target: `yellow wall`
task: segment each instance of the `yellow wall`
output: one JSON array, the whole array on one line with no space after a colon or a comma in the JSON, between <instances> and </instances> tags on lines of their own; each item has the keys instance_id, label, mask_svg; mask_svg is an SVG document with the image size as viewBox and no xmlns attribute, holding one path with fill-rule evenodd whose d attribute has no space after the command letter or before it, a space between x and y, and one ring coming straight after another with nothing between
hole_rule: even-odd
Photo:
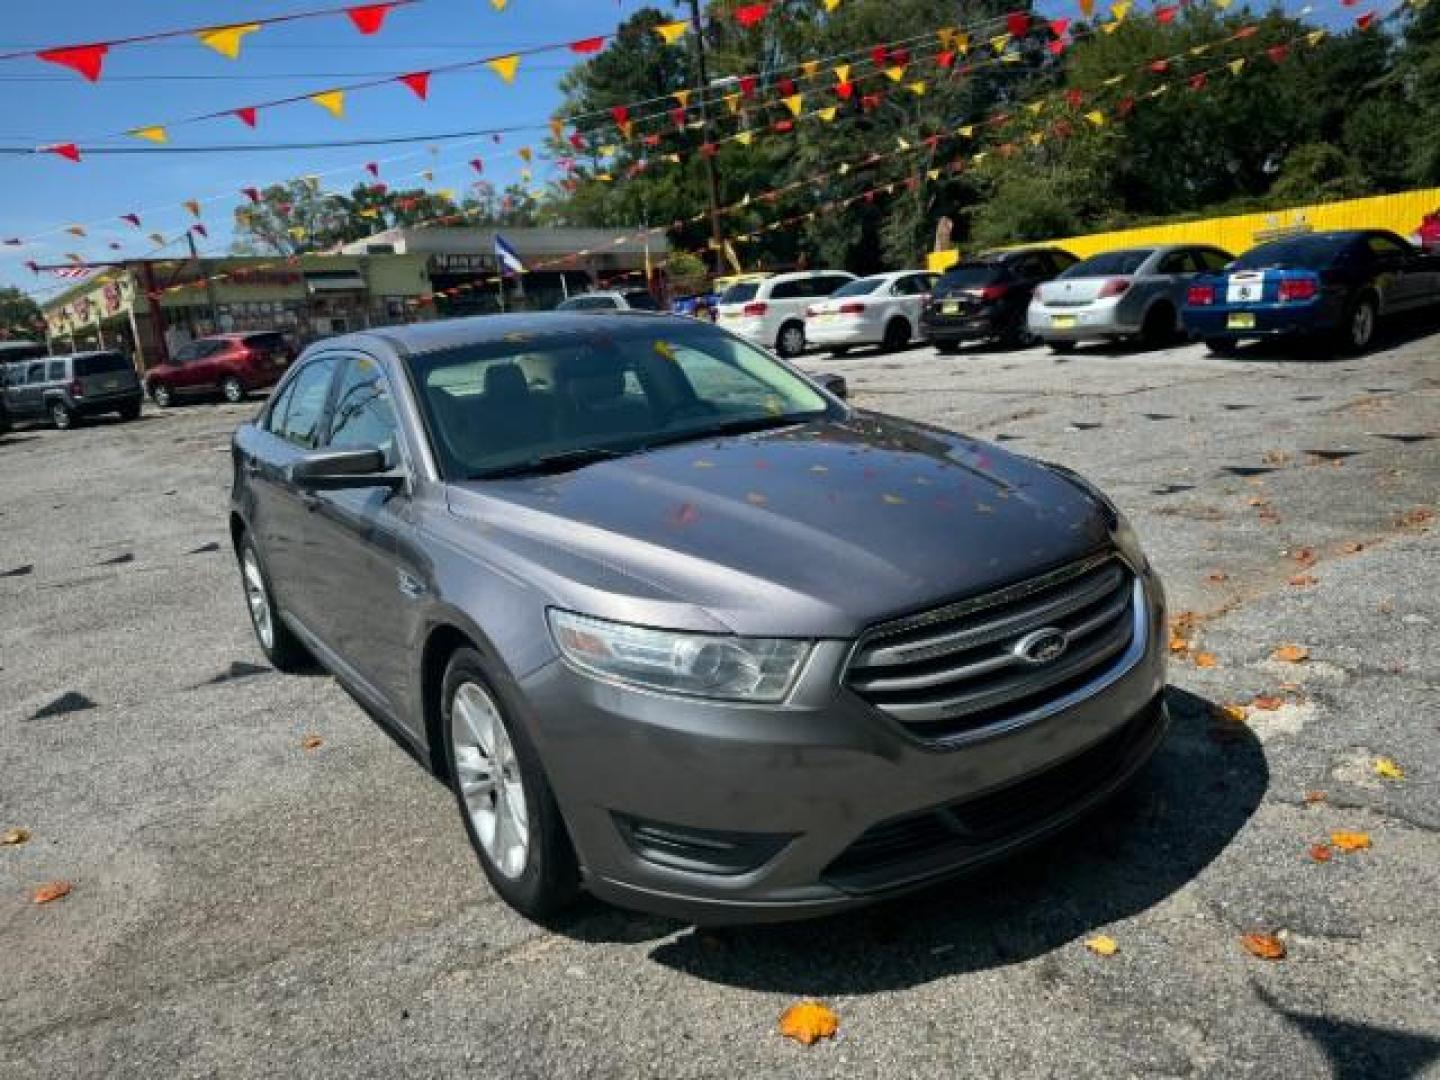
<instances>
[{"instance_id":1,"label":"yellow wall","mask_svg":"<svg viewBox=\"0 0 1440 1080\"><path fill-rule=\"evenodd\" d=\"M1162 243L1210 243L1238 255L1263 239L1266 231L1302 227L1317 231L1350 228L1383 228L1407 238L1418 229L1424 216L1440 208L1440 187L1267 212L1160 225L1064 238L1046 242L1083 258L1111 249ZM931 253L928 268L941 271L958 259L956 251Z\"/></svg>"}]
</instances>

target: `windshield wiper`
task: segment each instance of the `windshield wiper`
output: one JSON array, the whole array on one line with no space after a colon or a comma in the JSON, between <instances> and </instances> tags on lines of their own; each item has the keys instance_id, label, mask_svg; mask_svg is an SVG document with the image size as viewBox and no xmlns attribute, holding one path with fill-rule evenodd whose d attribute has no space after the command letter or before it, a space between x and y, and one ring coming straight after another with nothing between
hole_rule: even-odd
<instances>
[{"instance_id":1,"label":"windshield wiper","mask_svg":"<svg viewBox=\"0 0 1440 1080\"><path fill-rule=\"evenodd\" d=\"M633 454L644 447L624 448L587 447L562 451L477 471L469 475L469 480L482 480L521 476L551 474L571 471L599 462Z\"/></svg>"},{"instance_id":2,"label":"windshield wiper","mask_svg":"<svg viewBox=\"0 0 1440 1080\"><path fill-rule=\"evenodd\" d=\"M750 417L681 432L663 433L646 441L644 449L684 442L702 440L718 436L740 434L797 425L813 418L809 416L777 415L768 415L760 417Z\"/></svg>"}]
</instances>

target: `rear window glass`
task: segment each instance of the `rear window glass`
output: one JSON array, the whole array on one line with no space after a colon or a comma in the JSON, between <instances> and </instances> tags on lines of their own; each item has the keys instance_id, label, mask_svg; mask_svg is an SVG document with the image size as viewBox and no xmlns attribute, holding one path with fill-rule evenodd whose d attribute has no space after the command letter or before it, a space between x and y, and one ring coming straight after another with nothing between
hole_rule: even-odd
<instances>
[{"instance_id":1,"label":"rear window glass","mask_svg":"<svg viewBox=\"0 0 1440 1080\"><path fill-rule=\"evenodd\" d=\"M1317 237L1300 237L1261 245L1242 255L1232 263L1232 269L1250 269L1270 267L1287 267L1318 268L1330 265L1348 244L1334 239Z\"/></svg>"},{"instance_id":2,"label":"rear window glass","mask_svg":"<svg viewBox=\"0 0 1440 1080\"><path fill-rule=\"evenodd\" d=\"M1114 251L1096 255L1075 264L1064 271L1059 277L1066 278L1073 278L1135 274L1147 258L1153 254L1153 249L1135 249Z\"/></svg>"},{"instance_id":3,"label":"rear window glass","mask_svg":"<svg viewBox=\"0 0 1440 1080\"><path fill-rule=\"evenodd\" d=\"M625 294L626 301L632 309L638 310L659 311L659 305L648 291L632 291Z\"/></svg>"},{"instance_id":4,"label":"rear window glass","mask_svg":"<svg viewBox=\"0 0 1440 1080\"><path fill-rule=\"evenodd\" d=\"M873 293L884 284L887 279L879 277L865 278L850 282L837 290L831 295L835 297L866 295Z\"/></svg>"},{"instance_id":5,"label":"rear window glass","mask_svg":"<svg viewBox=\"0 0 1440 1080\"><path fill-rule=\"evenodd\" d=\"M753 299L758 292L760 283L738 283L729 287L720 299L720 303L727 304L745 303Z\"/></svg>"},{"instance_id":6,"label":"rear window glass","mask_svg":"<svg viewBox=\"0 0 1440 1080\"><path fill-rule=\"evenodd\" d=\"M1006 270L1002 265L993 263L972 263L958 265L947 270L940 279L939 286L944 288L982 286L998 282L1006 276Z\"/></svg>"},{"instance_id":7,"label":"rear window glass","mask_svg":"<svg viewBox=\"0 0 1440 1080\"><path fill-rule=\"evenodd\" d=\"M74 363L75 377L81 377L120 372L131 370L130 362L120 353L105 353L96 355L76 357Z\"/></svg>"},{"instance_id":8,"label":"rear window glass","mask_svg":"<svg viewBox=\"0 0 1440 1080\"><path fill-rule=\"evenodd\" d=\"M247 336L244 340L245 345L249 348L275 350L282 350L286 347L283 335L276 333L260 333Z\"/></svg>"}]
</instances>

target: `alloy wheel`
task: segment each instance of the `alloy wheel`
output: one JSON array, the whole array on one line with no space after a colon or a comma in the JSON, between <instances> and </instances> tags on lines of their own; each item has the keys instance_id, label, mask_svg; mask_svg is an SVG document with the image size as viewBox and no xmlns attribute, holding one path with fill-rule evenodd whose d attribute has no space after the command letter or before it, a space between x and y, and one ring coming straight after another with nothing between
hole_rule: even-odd
<instances>
[{"instance_id":1,"label":"alloy wheel","mask_svg":"<svg viewBox=\"0 0 1440 1080\"><path fill-rule=\"evenodd\" d=\"M152 390L152 397L158 407L167 408L171 404L172 398L172 392L168 387L162 384L155 386Z\"/></svg>"},{"instance_id":2,"label":"alloy wheel","mask_svg":"<svg viewBox=\"0 0 1440 1080\"><path fill-rule=\"evenodd\" d=\"M57 403L51 406L50 413L52 422L55 427L60 430L65 430L70 428L72 423L72 419L70 411L63 404Z\"/></svg>"},{"instance_id":3,"label":"alloy wheel","mask_svg":"<svg viewBox=\"0 0 1440 1080\"><path fill-rule=\"evenodd\" d=\"M493 869L512 880L522 877L529 860L530 834L528 799L515 750L493 698L475 682L463 681L456 689L452 699L451 740L460 793L482 848Z\"/></svg>"},{"instance_id":4,"label":"alloy wheel","mask_svg":"<svg viewBox=\"0 0 1440 1080\"><path fill-rule=\"evenodd\" d=\"M1360 349L1367 346L1374 334L1375 322L1375 310L1373 304L1367 300L1363 300L1356 306L1351 319L1351 340L1354 347Z\"/></svg>"},{"instance_id":5,"label":"alloy wheel","mask_svg":"<svg viewBox=\"0 0 1440 1080\"><path fill-rule=\"evenodd\" d=\"M787 327L781 332L779 340L779 351L783 357L794 357L803 351L805 343L804 329L793 325Z\"/></svg>"},{"instance_id":6,"label":"alloy wheel","mask_svg":"<svg viewBox=\"0 0 1440 1080\"><path fill-rule=\"evenodd\" d=\"M243 580L247 602L257 635L266 650L274 649L274 623L264 578L253 549L246 549L242 559Z\"/></svg>"},{"instance_id":7,"label":"alloy wheel","mask_svg":"<svg viewBox=\"0 0 1440 1080\"><path fill-rule=\"evenodd\" d=\"M240 381L234 377L230 377L223 382L221 387L223 395L226 401L233 404L242 401L245 393L244 388Z\"/></svg>"}]
</instances>

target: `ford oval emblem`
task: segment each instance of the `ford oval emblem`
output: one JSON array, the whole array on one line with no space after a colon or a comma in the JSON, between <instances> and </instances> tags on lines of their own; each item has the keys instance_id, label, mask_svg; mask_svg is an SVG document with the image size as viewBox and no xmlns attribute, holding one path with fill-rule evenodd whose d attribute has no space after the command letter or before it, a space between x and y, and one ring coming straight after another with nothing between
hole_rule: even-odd
<instances>
[{"instance_id":1,"label":"ford oval emblem","mask_svg":"<svg viewBox=\"0 0 1440 1080\"><path fill-rule=\"evenodd\" d=\"M1033 665L1042 665L1052 663L1061 657L1068 648L1069 640L1065 632L1055 628L1042 628L1026 635L1016 642L1012 650L1017 657Z\"/></svg>"}]
</instances>

